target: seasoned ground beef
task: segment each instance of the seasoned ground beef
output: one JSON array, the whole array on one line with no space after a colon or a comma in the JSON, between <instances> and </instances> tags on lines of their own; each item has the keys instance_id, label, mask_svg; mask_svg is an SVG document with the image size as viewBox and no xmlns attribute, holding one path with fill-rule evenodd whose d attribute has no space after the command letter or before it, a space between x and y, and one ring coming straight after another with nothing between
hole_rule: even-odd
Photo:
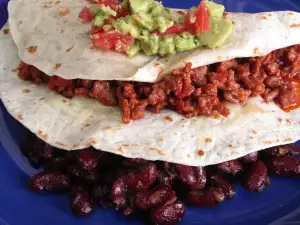
<instances>
[{"instance_id":1,"label":"seasoned ground beef","mask_svg":"<svg viewBox=\"0 0 300 225\"><path fill-rule=\"evenodd\" d=\"M121 108L124 123L143 118L146 109L150 110L155 113L159 113L164 107L175 111L183 115L188 118L200 115L210 116L213 110L226 117L230 114L229 109L224 106L222 102L227 101L236 104L245 104L249 97L262 96L267 103L274 101L284 110L287 111L298 107L300 102L300 45L290 47L277 50L265 56L261 57L234 59L214 64L193 69L191 63L187 63L183 68L174 70L164 78L161 82L155 83L111 81L98 81L77 79L73 80L68 80L55 76L48 76L34 67L23 63L20 70L20 78L37 84L44 83L48 83L48 88L68 98L76 96L81 96L95 98L105 105L112 106L118 104Z\"/></svg>"}]
</instances>

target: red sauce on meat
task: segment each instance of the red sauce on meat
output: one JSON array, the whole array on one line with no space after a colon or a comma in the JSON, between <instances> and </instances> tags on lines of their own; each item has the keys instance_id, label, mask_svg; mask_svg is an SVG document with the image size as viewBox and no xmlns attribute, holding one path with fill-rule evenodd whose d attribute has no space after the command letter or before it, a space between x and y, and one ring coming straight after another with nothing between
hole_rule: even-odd
<instances>
[{"instance_id":1,"label":"red sauce on meat","mask_svg":"<svg viewBox=\"0 0 300 225\"><path fill-rule=\"evenodd\" d=\"M289 78L287 79L286 80L286 81L292 83L296 90L295 93L296 97L294 103L290 104L287 108L283 108L281 105L281 109L286 112L289 112L296 109L300 107L300 80L293 78Z\"/></svg>"},{"instance_id":2,"label":"red sauce on meat","mask_svg":"<svg viewBox=\"0 0 300 225\"><path fill-rule=\"evenodd\" d=\"M164 108L170 109L188 118L201 115L210 116L216 112L224 116L228 116L230 112L223 103L226 101L235 104L245 104L250 97L260 96L264 99L266 103L274 102L282 109L287 112L300 107L300 47L297 45L291 47L280 49L262 57L235 59L193 69L191 63L186 63L183 68L174 70L169 74L165 76L163 80L157 83L109 81L99 81L78 79L72 80L68 80L55 76L48 76L32 66L22 63L20 69L19 77L24 80L28 80L36 84L44 83L48 83L48 88L68 98L79 96L94 98L103 104L111 106L115 105L119 105L122 111L122 118L125 123L135 120L143 118L145 110L150 110L155 113L159 113Z\"/></svg>"}]
</instances>

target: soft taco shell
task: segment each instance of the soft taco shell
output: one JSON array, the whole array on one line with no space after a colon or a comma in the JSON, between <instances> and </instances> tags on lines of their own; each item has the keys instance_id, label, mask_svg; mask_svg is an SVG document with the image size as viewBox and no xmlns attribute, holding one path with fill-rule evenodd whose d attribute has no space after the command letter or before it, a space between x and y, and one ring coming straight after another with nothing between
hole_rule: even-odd
<instances>
[{"instance_id":1,"label":"soft taco shell","mask_svg":"<svg viewBox=\"0 0 300 225\"><path fill-rule=\"evenodd\" d=\"M205 117L198 117L187 119L172 111L164 110L159 114L146 113L144 120L134 121L127 125L122 122L119 107L107 107L94 100L83 98L66 99L59 95L50 91L43 85L36 85L20 80L17 75L20 61L16 47L10 35L1 32L0 37L0 92L2 101L10 114L39 137L51 145L68 150L80 149L91 146L101 150L110 152L133 158L138 157L150 160L159 160L190 165L210 165L241 157L251 152L277 145L289 143L296 141L300 138L300 110L295 110L289 113L282 112L279 107L272 103L266 105L260 97L249 99L248 103L243 107L239 105L228 105L231 113L228 118L217 116L211 118Z\"/></svg>"},{"instance_id":2,"label":"soft taco shell","mask_svg":"<svg viewBox=\"0 0 300 225\"><path fill-rule=\"evenodd\" d=\"M93 48L88 36L91 24L82 24L78 16L82 8L90 4L85 0L66 0L62 1L36 0L11 0L8 7L9 15L9 22L12 36L18 48L20 58L25 62L34 66L49 75L57 75L66 79L74 79L78 78L96 80L128 80L144 82L156 82L173 69L181 67L187 62L192 62L193 68L234 58L266 55L271 51L300 43L300 13L287 11L281 12L270 12L254 14L240 13L227 13L227 17L233 19L234 25L232 33L226 44L217 49L200 49L184 52L168 58L162 58L139 55L131 59L124 55L113 52L106 52ZM174 18L180 16L177 12L182 10L172 9Z\"/></svg>"}]
</instances>

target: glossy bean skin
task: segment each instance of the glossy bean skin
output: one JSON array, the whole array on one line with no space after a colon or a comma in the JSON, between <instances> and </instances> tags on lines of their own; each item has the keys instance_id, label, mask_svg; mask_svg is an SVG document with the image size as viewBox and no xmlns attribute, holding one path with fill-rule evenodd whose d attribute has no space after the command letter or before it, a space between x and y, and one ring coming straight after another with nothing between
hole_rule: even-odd
<instances>
[{"instance_id":1,"label":"glossy bean skin","mask_svg":"<svg viewBox=\"0 0 300 225\"><path fill-rule=\"evenodd\" d=\"M168 202L171 202L176 200L176 194L174 190L169 186L168 185L162 186L163 185L158 185L150 189L144 189L137 193L136 200L136 206L141 209L147 209L159 206Z\"/></svg>"},{"instance_id":2,"label":"glossy bean skin","mask_svg":"<svg viewBox=\"0 0 300 225\"><path fill-rule=\"evenodd\" d=\"M195 206L202 207L212 207L217 205L221 203L225 200L225 195L222 189L220 188L212 187L207 190L202 191L198 191L194 190L189 192L186 199L187 203Z\"/></svg>"},{"instance_id":3,"label":"glossy bean skin","mask_svg":"<svg viewBox=\"0 0 300 225\"><path fill-rule=\"evenodd\" d=\"M59 172L42 172L33 176L29 184L29 186L31 190L36 192L41 191L56 191L58 192L68 190L71 184L71 181L70 177L66 174Z\"/></svg>"},{"instance_id":4,"label":"glossy bean skin","mask_svg":"<svg viewBox=\"0 0 300 225\"><path fill-rule=\"evenodd\" d=\"M228 174L235 175L242 171L243 169L243 167L239 160L232 160L230 161L226 161L228 162L221 163L217 165L218 169L223 172Z\"/></svg>"},{"instance_id":5,"label":"glossy bean skin","mask_svg":"<svg viewBox=\"0 0 300 225\"><path fill-rule=\"evenodd\" d=\"M292 176L299 177L300 175L300 162L296 157L292 156L285 155L280 157L275 157L264 160L267 166L269 171L274 174L281 176Z\"/></svg>"},{"instance_id":6,"label":"glossy bean skin","mask_svg":"<svg viewBox=\"0 0 300 225\"><path fill-rule=\"evenodd\" d=\"M228 181L219 173L216 173L212 175L211 174L209 183L215 185L213 186L219 187L221 188L226 198L231 199L235 194L235 190L232 184Z\"/></svg>"},{"instance_id":7,"label":"glossy bean skin","mask_svg":"<svg viewBox=\"0 0 300 225\"><path fill-rule=\"evenodd\" d=\"M243 177L243 185L247 190L252 191L259 191L264 187L266 178L267 176L267 168L265 164L261 161L256 161L256 162L249 164L249 166L247 168Z\"/></svg>"},{"instance_id":8,"label":"glossy bean skin","mask_svg":"<svg viewBox=\"0 0 300 225\"><path fill-rule=\"evenodd\" d=\"M150 214L151 220L154 224L161 225L174 225L181 221L181 220L184 216L185 212L185 210L183 202L179 201L177 201L175 202L163 205L157 208L152 209Z\"/></svg>"}]
</instances>

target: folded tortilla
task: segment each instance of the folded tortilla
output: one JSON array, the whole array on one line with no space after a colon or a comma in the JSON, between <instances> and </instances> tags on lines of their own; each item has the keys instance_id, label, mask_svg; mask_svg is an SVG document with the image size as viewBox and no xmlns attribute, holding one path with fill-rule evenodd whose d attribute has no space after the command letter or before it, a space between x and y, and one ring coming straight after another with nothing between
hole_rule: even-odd
<instances>
[{"instance_id":1,"label":"folded tortilla","mask_svg":"<svg viewBox=\"0 0 300 225\"><path fill-rule=\"evenodd\" d=\"M228 104L231 114L227 118L217 115L210 117L196 117L187 119L173 111L164 110L159 114L145 113L145 119L134 121L127 125L121 121L121 113L118 107L107 107L92 99L82 98L67 99L49 90L43 85L36 85L20 80L17 75L20 61L17 48L8 30L8 27L4 27L0 35L0 89L1 99L10 114L39 137L51 145L68 150L80 149L91 146L97 149L132 158L140 157L149 160L159 160L195 166L200 165L204 166L218 163L237 158L258 150L277 145L295 142L300 138L300 109L287 113L283 112L275 103L265 104L260 97L249 99L245 106Z\"/></svg>"},{"instance_id":2,"label":"folded tortilla","mask_svg":"<svg viewBox=\"0 0 300 225\"><path fill-rule=\"evenodd\" d=\"M226 44L217 49L200 49L179 53L172 57L162 58L154 56L139 55L133 58L129 58L125 55L113 52L104 52L94 48L88 36L91 24L83 24L78 15L82 8L90 4L85 0L66 0L62 1L36 0L11 0L8 7L9 15L9 23L12 36L17 46L20 58L26 63L34 66L49 75L54 74L66 79L74 79L78 78L94 80L121 80L147 82L155 82L162 79L171 70L181 67L187 62L192 62L193 68L234 58L266 55L271 51L300 43L300 13L287 11L281 12L270 12L254 14L240 13L228 13L227 16L234 21L233 31ZM182 10L172 9L173 17L179 16L177 12Z\"/></svg>"}]
</instances>

